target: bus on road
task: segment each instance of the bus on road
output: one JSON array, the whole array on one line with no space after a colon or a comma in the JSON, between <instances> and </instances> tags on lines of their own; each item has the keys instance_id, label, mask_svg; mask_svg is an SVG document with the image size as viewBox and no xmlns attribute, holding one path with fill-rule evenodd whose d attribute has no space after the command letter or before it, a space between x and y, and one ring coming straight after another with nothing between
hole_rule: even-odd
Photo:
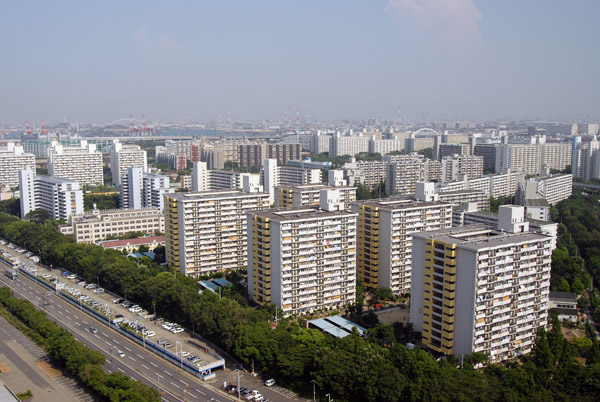
<instances>
[{"instance_id":1,"label":"bus on road","mask_svg":"<svg viewBox=\"0 0 600 402\"><path fill-rule=\"evenodd\" d=\"M17 279L18 275L18 271L17 270L7 269L5 271L5 275L11 279L13 280Z\"/></svg>"}]
</instances>

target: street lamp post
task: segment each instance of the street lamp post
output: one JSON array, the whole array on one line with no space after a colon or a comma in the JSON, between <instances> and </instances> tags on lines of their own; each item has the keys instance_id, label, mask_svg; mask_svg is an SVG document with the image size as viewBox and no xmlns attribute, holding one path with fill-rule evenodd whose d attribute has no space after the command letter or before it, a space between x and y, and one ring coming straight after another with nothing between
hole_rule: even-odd
<instances>
[{"instance_id":1,"label":"street lamp post","mask_svg":"<svg viewBox=\"0 0 600 402\"><path fill-rule=\"evenodd\" d=\"M316 401L316 394L315 381L313 380L310 381L313 383L313 401Z\"/></svg>"},{"instance_id":2,"label":"street lamp post","mask_svg":"<svg viewBox=\"0 0 600 402\"><path fill-rule=\"evenodd\" d=\"M254 370L254 363L253 359L251 359L252 365L252 376L253 376L255 375Z\"/></svg>"},{"instance_id":3,"label":"street lamp post","mask_svg":"<svg viewBox=\"0 0 600 402\"><path fill-rule=\"evenodd\" d=\"M183 352L182 347L182 343L178 341L176 341L176 354L177 356L178 345L179 347L180 364L180 368L182 368L182 354Z\"/></svg>"},{"instance_id":4,"label":"street lamp post","mask_svg":"<svg viewBox=\"0 0 600 402\"><path fill-rule=\"evenodd\" d=\"M244 375L240 376L239 369L234 370L237 372L237 388L238 398L240 398L240 377L244 377L242 376Z\"/></svg>"},{"instance_id":5,"label":"street lamp post","mask_svg":"<svg viewBox=\"0 0 600 402\"><path fill-rule=\"evenodd\" d=\"M331 402L331 399L330 394L327 394L324 396L328 397L328 402Z\"/></svg>"}]
</instances>

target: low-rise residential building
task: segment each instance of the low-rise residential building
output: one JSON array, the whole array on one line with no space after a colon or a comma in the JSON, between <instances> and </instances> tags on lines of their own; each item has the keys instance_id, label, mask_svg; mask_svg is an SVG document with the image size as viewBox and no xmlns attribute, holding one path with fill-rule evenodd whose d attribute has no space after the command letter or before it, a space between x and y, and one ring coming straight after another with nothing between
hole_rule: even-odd
<instances>
[{"instance_id":1,"label":"low-rise residential building","mask_svg":"<svg viewBox=\"0 0 600 402\"><path fill-rule=\"evenodd\" d=\"M74 236L76 243L95 243L110 237L116 237L133 232L139 232L149 234L153 234L165 231L164 220L164 215L158 209L148 208L134 210L130 209L99 210L94 208L92 210L72 216L70 224L60 226L59 229L63 234Z\"/></svg>"}]
</instances>

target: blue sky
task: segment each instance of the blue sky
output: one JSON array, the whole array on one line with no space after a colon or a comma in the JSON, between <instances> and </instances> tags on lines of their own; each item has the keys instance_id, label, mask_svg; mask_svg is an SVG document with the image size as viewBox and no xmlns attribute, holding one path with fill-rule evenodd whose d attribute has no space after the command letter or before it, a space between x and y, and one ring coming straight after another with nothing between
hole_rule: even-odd
<instances>
[{"instance_id":1,"label":"blue sky","mask_svg":"<svg viewBox=\"0 0 600 402\"><path fill-rule=\"evenodd\" d=\"M395 118L400 104L406 119L478 119L515 118L598 120L600 84L600 34L596 24L600 9L599 1L530 0L526 1L427 0L181 1L22 1L4 2L0 22L0 121L63 121L105 121L145 113L149 120L210 119L231 115L234 119L281 119L287 107L313 119Z\"/></svg>"}]
</instances>

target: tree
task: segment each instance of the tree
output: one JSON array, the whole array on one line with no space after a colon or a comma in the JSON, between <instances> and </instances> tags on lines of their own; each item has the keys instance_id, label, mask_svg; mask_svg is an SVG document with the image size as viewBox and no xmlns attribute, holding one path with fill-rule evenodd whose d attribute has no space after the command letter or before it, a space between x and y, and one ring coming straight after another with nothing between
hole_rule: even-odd
<instances>
[{"instance_id":1,"label":"tree","mask_svg":"<svg viewBox=\"0 0 600 402\"><path fill-rule=\"evenodd\" d=\"M43 223L47 220L51 219L51 215L48 211L44 209L39 208L34 210L27 213L24 219L30 222L37 223Z\"/></svg>"},{"instance_id":2,"label":"tree","mask_svg":"<svg viewBox=\"0 0 600 402\"><path fill-rule=\"evenodd\" d=\"M375 290L375 294L379 300L390 300L394 298L394 294L390 287L380 287Z\"/></svg>"},{"instance_id":3,"label":"tree","mask_svg":"<svg viewBox=\"0 0 600 402\"><path fill-rule=\"evenodd\" d=\"M536 341L532 353L533 361L538 368L542 368L547 369L551 367L554 361L554 357L552 355L548 341L547 334L543 327L539 327L537 331Z\"/></svg>"}]
</instances>

